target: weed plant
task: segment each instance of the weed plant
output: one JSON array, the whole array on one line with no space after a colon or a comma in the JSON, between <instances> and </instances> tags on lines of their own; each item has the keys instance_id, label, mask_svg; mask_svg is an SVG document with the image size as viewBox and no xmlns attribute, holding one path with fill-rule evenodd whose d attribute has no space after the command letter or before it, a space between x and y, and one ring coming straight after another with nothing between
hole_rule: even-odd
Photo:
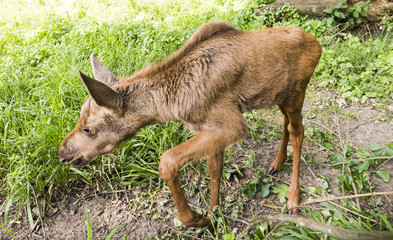
<instances>
[{"instance_id":1,"label":"weed plant","mask_svg":"<svg viewBox=\"0 0 393 240\"><path fill-rule=\"evenodd\" d=\"M41 215L45 215L46 203L62 194L66 196L77 183L84 182L95 189L97 185L114 191L139 185L159 187L161 183L158 176L158 160L161 153L193 136L179 123L159 124L142 129L134 139L124 143L111 154L98 158L89 165L79 169L58 162L57 149L62 139L70 132L77 122L81 105L88 95L77 75L76 68L91 74L89 55L94 52L119 77L132 74L150 63L161 59L178 49L201 24L217 19L229 21L238 28L250 30L280 25L300 27L313 34L324 43L324 53L315 74L314 87L336 91L350 101L366 101L371 98L384 99L393 97L393 50L392 23L386 22L382 27L381 35L365 40L352 34L342 39L324 34L333 27L328 21L311 20L300 16L291 8L274 11L270 9L258 16L253 15L267 1L239 0L232 1L210 0L116 1L112 0L60 1L0 1L0 6L3 10L0 14L0 194L5 201L0 206L5 222L9 221L11 209L26 213L31 229L38 223L32 216L32 206L38 206ZM263 185L266 189L260 194L268 194L271 183L269 179L264 182L260 181L250 182L256 186ZM279 227L283 231L294 231L292 224ZM257 189L245 187L248 196L254 195ZM251 136L257 138L258 133L251 128ZM354 227L357 223L348 223L346 227ZM378 67L354 68L365 65ZM251 122L254 117L252 112L248 117ZM317 215L327 221L328 217ZM387 226L386 219L381 222ZM367 230L377 229L373 226Z\"/></svg>"}]
</instances>

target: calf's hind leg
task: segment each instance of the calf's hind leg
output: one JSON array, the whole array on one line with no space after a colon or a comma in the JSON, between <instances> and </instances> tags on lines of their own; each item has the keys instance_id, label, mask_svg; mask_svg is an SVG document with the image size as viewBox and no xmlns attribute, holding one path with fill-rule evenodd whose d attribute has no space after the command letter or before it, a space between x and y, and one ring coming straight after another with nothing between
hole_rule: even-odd
<instances>
[{"instance_id":1,"label":"calf's hind leg","mask_svg":"<svg viewBox=\"0 0 393 240\"><path fill-rule=\"evenodd\" d=\"M300 193L299 176L300 164L301 150L303 141L304 133L304 127L302 123L301 108L301 104L299 108L295 109L286 110L289 122L288 126L288 130L290 137L291 142L293 149L293 165L291 183L289 187L288 194L288 201L287 203L288 213L292 214L298 212L298 208L295 206L298 206L300 201Z\"/></svg>"},{"instance_id":2,"label":"calf's hind leg","mask_svg":"<svg viewBox=\"0 0 393 240\"><path fill-rule=\"evenodd\" d=\"M273 174L277 172L280 165L286 160L287 156L287 147L289 139L289 135L288 126L289 122L287 114L283 108L284 107L279 107L283 115L284 120L283 133L283 137L279 151L275 159L272 163L268 171L269 174Z\"/></svg>"},{"instance_id":3,"label":"calf's hind leg","mask_svg":"<svg viewBox=\"0 0 393 240\"><path fill-rule=\"evenodd\" d=\"M225 151L221 150L217 152L217 153L209 155L207 158L207 164L210 177L210 190L211 194L210 205L209 209L211 210L216 206L219 204L220 182L223 172L223 160L224 152ZM212 211L209 211L208 216L210 216L211 212Z\"/></svg>"}]
</instances>

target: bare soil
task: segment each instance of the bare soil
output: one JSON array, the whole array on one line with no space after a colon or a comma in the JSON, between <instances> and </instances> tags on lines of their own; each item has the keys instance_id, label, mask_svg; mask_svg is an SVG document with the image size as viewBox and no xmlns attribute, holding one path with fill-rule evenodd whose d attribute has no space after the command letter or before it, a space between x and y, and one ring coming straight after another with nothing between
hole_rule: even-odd
<instances>
[{"instance_id":1,"label":"bare soil","mask_svg":"<svg viewBox=\"0 0 393 240\"><path fill-rule=\"evenodd\" d=\"M190 239L196 238L199 232L205 231L185 227L180 224L177 218L175 206L169 191L166 187L149 190L137 187L132 190L119 193L96 192L88 185L75 187L71 194L60 201L52 203L47 209L46 214L39 222L35 228L31 231L24 216L10 222L6 227L10 229L16 233L16 239L86 239L87 233L86 210L90 215L93 235L93 239L104 239L116 227L122 224L126 224L117 230L112 239L135 239L172 239L174 233ZM321 131L328 132L333 136L333 143L338 150L343 143L350 144L353 149L360 148L367 148L368 143L375 142L384 147L393 141L393 114L389 107L381 107L378 103L370 102L365 105L348 105L342 100L327 92L319 92L313 96L309 97L304 109L306 135L303 151L303 157L322 163L328 162L328 156L333 153L311 138L307 138L307 130L314 127ZM225 170L229 179L223 180L221 199L223 215L227 222L227 226L229 230L237 228L241 231L245 226L244 222L255 216L281 211L261 205L262 201L270 205L283 206L272 192L267 198L262 198L256 195L253 199L248 199L244 196L240 187L250 179L255 177L255 169L266 172L280 145L280 134L282 126L281 114L276 108L262 113L267 130L266 137L261 140L253 141L250 136L240 144L236 144L227 151ZM201 160L187 166L188 170L181 171L181 177L187 194L192 206L198 211L206 211L210 195L208 189L208 178L204 161ZM315 176L322 175L328 177L333 190L328 196L342 196L334 182L340 172L329 166L308 164L303 160L301 168L300 182L305 189L310 186L319 186ZM379 198L382 204L380 208L382 213L387 213L393 223L393 196L384 196ZM373 177L371 181L376 185L373 191L393 191L392 179L389 183L384 183L381 179ZM290 182L291 174L290 170L279 171L275 176L285 182ZM255 161L252 167L246 169L241 167L251 153L255 153ZM384 165L388 173L393 177L393 161L388 160ZM0 240L13 239L11 235L0 232ZM361 208L368 209L367 199L361 199ZM301 202L307 201L310 196L303 192L301 196ZM32 217L37 219L39 215L37 209L32 209L36 214ZM318 209L322 206L315 203L314 208ZM0 225L3 226L3 216L1 216Z\"/></svg>"}]
</instances>

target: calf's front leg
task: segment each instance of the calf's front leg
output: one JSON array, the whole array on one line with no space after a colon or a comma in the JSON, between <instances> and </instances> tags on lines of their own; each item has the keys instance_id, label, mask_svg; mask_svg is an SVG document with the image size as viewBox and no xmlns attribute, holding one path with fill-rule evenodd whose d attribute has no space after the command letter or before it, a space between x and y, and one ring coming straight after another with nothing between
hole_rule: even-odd
<instances>
[{"instance_id":1,"label":"calf's front leg","mask_svg":"<svg viewBox=\"0 0 393 240\"><path fill-rule=\"evenodd\" d=\"M211 176L211 192L212 196L210 206L211 208L218 204L220 179L222 174L223 164L223 149L227 146L234 143L243 137L247 131L246 131L244 118L242 118L240 130L233 132L234 126L231 124L231 131L227 129L210 129L207 131L202 131L187 141L165 152L161 157L159 167L160 176L166 183L170 189L177 207L179 218L184 225L192 227L201 227L209 225L210 223L206 218L192 210L188 204L177 177L178 170L190 161L198 159L208 155L208 165L209 173Z\"/></svg>"}]
</instances>

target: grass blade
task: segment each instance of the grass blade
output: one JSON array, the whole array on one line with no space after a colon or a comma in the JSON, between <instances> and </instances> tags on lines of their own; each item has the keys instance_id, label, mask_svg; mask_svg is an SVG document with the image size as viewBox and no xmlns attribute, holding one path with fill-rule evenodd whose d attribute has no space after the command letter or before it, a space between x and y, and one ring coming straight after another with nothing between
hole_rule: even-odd
<instances>
[{"instance_id":1,"label":"grass blade","mask_svg":"<svg viewBox=\"0 0 393 240\"><path fill-rule=\"evenodd\" d=\"M123 226L128 224L129 223L124 223L117 226L117 227L113 229L110 233L105 239L106 240L110 240L111 238L119 228L123 227Z\"/></svg>"},{"instance_id":2,"label":"grass blade","mask_svg":"<svg viewBox=\"0 0 393 240\"><path fill-rule=\"evenodd\" d=\"M89 214L89 210L87 209L86 208L87 222L87 240L92 240L92 231L91 222Z\"/></svg>"},{"instance_id":3,"label":"grass blade","mask_svg":"<svg viewBox=\"0 0 393 240\"><path fill-rule=\"evenodd\" d=\"M1 231L0 232L4 232L8 234L11 234L15 239L15 233L12 231L0 225L0 229Z\"/></svg>"}]
</instances>

